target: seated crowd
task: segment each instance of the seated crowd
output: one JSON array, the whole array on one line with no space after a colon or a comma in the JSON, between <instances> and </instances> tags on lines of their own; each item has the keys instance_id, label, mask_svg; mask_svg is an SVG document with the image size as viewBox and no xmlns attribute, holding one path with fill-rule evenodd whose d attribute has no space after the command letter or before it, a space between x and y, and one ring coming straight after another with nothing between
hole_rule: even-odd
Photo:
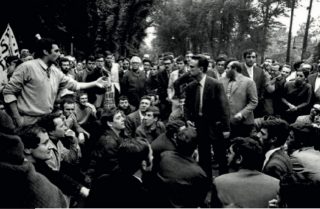
<instances>
[{"instance_id":1,"label":"seated crowd","mask_svg":"<svg viewBox=\"0 0 320 209\"><path fill-rule=\"evenodd\" d=\"M206 53L195 55L188 51L185 56L174 57L173 53L165 53L154 63L147 54L143 59L136 55L129 58L119 57L117 61L111 52L88 57L80 66L74 57L61 55L56 41L41 39L34 54L28 54L28 59L24 60L14 57L7 57L7 69L2 73L6 78L0 78L0 164L1 182L0 207L18 208L37 207L104 207L144 207L252 207L256 208L277 207L320 207L320 202L316 196L320 191L320 147L320 63L296 62L291 68L267 57L261 66L257 64L257 54L253 49L244 52L242 61L222 55L214 60Z\"/></svg>"}]
</instances>

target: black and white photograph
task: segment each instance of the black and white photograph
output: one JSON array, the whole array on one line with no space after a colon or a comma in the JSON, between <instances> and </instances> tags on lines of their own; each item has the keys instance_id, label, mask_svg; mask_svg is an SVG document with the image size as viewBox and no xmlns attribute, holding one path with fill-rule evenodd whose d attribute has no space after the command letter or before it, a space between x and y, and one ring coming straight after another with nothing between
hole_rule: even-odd
<instances>
[{"instance_id":1,"label":"black and white photograph","mask_svg":"<svg viewBox=\"0 0 320 209\"><path fill-rule=\"evenodd\" d=\"M0 6L0 208L320 208L320 0L9 0L4 0Z\"/></svg>"}]
</instances>

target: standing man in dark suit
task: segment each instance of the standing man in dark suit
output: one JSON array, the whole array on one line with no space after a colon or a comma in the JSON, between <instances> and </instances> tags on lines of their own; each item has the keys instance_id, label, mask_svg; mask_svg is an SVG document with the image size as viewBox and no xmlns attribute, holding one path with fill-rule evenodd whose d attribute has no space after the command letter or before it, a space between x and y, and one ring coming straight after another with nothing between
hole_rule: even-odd
<instances>
[{"instance_id":1,"label":"standing man in dark suit","mask_svg":"<svg viewBox=\"0 0 320 209\"><path fill-rule=\"evenodd\" d=\"M320 87L320 64L318 64L317 68L317 72L312 74L308 77L308 83L311 84L312 88L313 95L312 99L311 104L320 104Z\"/></svg>"},{"instance_id":2,"label":"standing man in dark suit","mask_svg":"<svg viewBox=\"0 0 320 209\"><path fill-rule=\"evenodd\" d=\"M249 49L245 51L243 55L245 62L242 66L242 71L241 73L245 76L250 78L255 82L257 90L258 96L258 107L256 108L254 113L255 117L260 117L265 115L265 112L263 107L264 101L264 93L266 86L267 82L267 78L265 72L258 66L256 64L257 53L252 49Z\"/></svg>"},{"instance_id":3,"label":"standing man in dark suit","mask_svg":"<svg viewBox=\"0 0 320 209\"><path fill-rule=\"evenodd\" d=\"M211 144L213 147L215 156L219 165L220 174L226 172L225 140L230 136L229 113L229 106L223 86L216 80L207 76L206 75L208 65L208 61L203 55L197 55L192 57L190 64L190 74L196 79L187 86L185 91L186 95L185 108L185 117L189 125L193 125L197 128L199 157L199 162L209 178L212 178L211 151Z\"/></svg>"},{"instance_id":4,"label":"standing man in dark suit","mask_svg":"<svg viewBox=\"0 0 320 209\"><path fill-rule=\"evenodd\" d=\"M241 74L241 64L237 61L232 61L227 63L226 76L221 78L220 80L222 83L226 92L230 107L230 112L231 134L231 138L238 136L248 137L252 131L254 124L254 117L253 112L256 107L258 103L257 93L255 83L250 79Z\"/></svg>"}]
</instances>

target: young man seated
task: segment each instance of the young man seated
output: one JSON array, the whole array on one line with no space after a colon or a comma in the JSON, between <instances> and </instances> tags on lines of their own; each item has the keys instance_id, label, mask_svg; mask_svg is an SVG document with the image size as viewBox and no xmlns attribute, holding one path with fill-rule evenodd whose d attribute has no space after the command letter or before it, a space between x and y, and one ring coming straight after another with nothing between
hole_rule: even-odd
<instances>
[{"instance_id":1,"label":"young man seated","mask_svg":"<svg viewBox=\"0 0 320 209\"><path fill-rule=\"evenodd\" d=\"M163 122L159 121L160 112L158 108L154 106L150 106L146 111L143 120L142 124L137 128L136 132L136 136L146 138L150 143L156 139L160 134L165 133L165 124L164 126Z\"/></svg>"},{"instance_id":2,"label":"young man seated","mask_svg":"<svg viewBox=\"0 0 320 209\"><path fill-rule=\"evenodd\" d=\"M49 167L46 163L47 160L50 160L51 156L50 147L50 140L48 135L45 129L40 127L37 125L29 125L22 128L19 132L21 138L24 145L24 152L26 159L34 165L37 172L41 173L45 176L62 191L65 195L72 196L76 196L80 195L84 197L87 197L89 193L89 189L88 189L79 183L69 176L60 171L56 171Z\"/></svg>"},{"instance_id":3,"label":"young man seated","mask_svg":"<svg viewBox=\"0 0 320 209\"><path fill-rule=\"evenodd\" d=\"M149 208L158 207L154 203L153 198L145 187L143 178L146 173L151 171L153 158L151 146L145 139L128 139L121 143L118 149L118 155L119 169L113 172L109 175L104 175L99 178L92 187L86 207L90 207L99 208L99 207L106 208L108 207L113 208Z\"/></svg>"},{"instance_id":4,"label":"young man seated","mask_svg":"<svg viewBox=\"0 0 320 209\"><path fill-rule=\"evenodd\" d=\"M48 134L50 140L49 142L50 146L51 158L45 162L54 170L59 171L61 167L61 162L63 161L69 164L74 164L72 165L78 164L81 156L81 153L79 145L78 140L75 136L75 133L66 127L64 119L59 112L55 112L45 116L38 121L38 125L44 128ZM68 149L63 145L62 141L66 141L69 145Z\"/></svg>"},{"instance_id":5,"label":"young man seated","mask_svg":"<svg viewBox=\"0 0 320 209\"><path fill-rule=\"evenodd\" d=\"M101 119L102 130L103 128L104 132L99 139L95 144L91 153L89 165L89 168L87 172L88 177L92 180L104 174L109 174L118 167L118 162L117 158L119 146L125 137L124 133L125 125L125 117L123 113L119 110L115 108L111 108L113 109L105 110L102 114Z\"/></svg>"},{"instance_id":6,"label":"young man seated","mask_svg":"<svg viewBox=\"0 0 320 209\"><path fill-rule=\"evenodd\" d=\"M75 106L75 114L79 125L85 125L90 122L95 120L96 118L96 113L97 111L94 105L89 103L88 100L88 94L84 92L80 92L78 96L79 103L78 101Z\"/></svg>"},{"instance_id":7,"label":"young man seated","mask_svg":"<svg viewBox=\"0 0 320 209\"><path fill-rule=\"evenodd\" d=\"M128 115L135 111L137 109L132 105L130 104L128 98L125 96L120 96L119 99L118 109L123 111L125 115Z\"/></svg>"}]
</instances>

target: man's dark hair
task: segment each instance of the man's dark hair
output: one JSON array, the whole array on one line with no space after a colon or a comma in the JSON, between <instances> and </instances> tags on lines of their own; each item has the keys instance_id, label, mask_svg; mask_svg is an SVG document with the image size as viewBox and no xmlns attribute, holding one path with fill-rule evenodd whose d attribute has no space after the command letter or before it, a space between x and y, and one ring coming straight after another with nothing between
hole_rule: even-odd
<instances>
[{"instance_id":1,"label":"man's dark hair","mask_svg":"<svg viewBox=\"0 0 320 209\"><path fill-rule=\"evenodd\" d=\"M89 61L94 62L95 62L96 58L92 55L91 55L87 58L86 62L88 63Z\"/></svg>"},{"instance_id":2,"label":"man's dark hair","mask_svg":"<svg viewBox=\"0 0 320 209\"><path fill-rule=\"evenodd\" d=\"M70 60L64 57L60 57L62 58L59 58L59 64L61 68L63 62L69 62L70 64Z\"/></svg>"},{"instance_id":3,"label":"man's dark hair","mask_svg":"<svg viewBox=\"0 0 320 209\"><path fill-rule=\"evenodd\" d=\"M74 101L73 97L67 97L63 99L62 100L60 104L60 109L63 110L64 110L64 105L67 104L75 104L75 99Z\"/></svg>"},{"instance_id":4,"label":"man's dark hair","mask_svg":"<svg viewBox=\"0 0 320 209\"><path fill-rule=\"evenodd\" d=\"M107 50L106 52L105 50L105 57L106 57L110 55L114 56L113 55L113 53L111 53L111 52Z\"/></svg>"},{"instance_id":5,"label":"man's dark hair","mask_svg":"<svg viewBox=\"0 0 320 209\"><path fill-rule=\"evenodd\" d=\"M146 111L147 112L152 112L154 117L155 117L159 119L160 115L160 111L158 107L154 106L150 106Z\"/></svg>"},{"instance_id":6,"label":"man's dark hair","mask_svg":"<svg viewBox=\"0 0 320 209\"><path fill-rule=\"evenodd\" d=\"M246 58L246 56L251 54L254 53L257 55L256 51L253 49L248 49L246 50L245 50L243 54L243 58Z\"/></svg>"},{"instance_id":7,"label":"man's dark hair","mask_svg":"<svg viewBox=\"0 0 320 209\"><path fill-rule=\"evenodd\" d=\"M38 147L40 142L40 138L38 136L39 133L46 133L46 130L42 127L41 127L36 124L32 124L34 125L29 125L24 127L19 130L18 134L20 137L23 143L25 148L29 148L34 149Z\"/></svg>"},{"instance_id":8,"label":"man's dark hair","mask_svg":"<svg viewBox=\"0 0 320 209\"><path fill-rule=\"evenodd\" d=\"M225 68L230 64L228 63L235 61L239 61L235 58L231 58L227 60L225 64Z\"/></svg>"},{"instance_id":9,"label":"man's dark hair","mask_svg":"<svg viewBox=\"0 0 320 209\"><path fill-rule=\"evenodd\" d=\"M123 56L119 56L119 57L117 61L117 62L125 60L124 59L124 57Z\"/></svg>"},{"instance_id":10,"label":"man's dark hair","mask_svg":"<svg viewBox=\"0 0 320 209\"><path fill-rule=\"evenodd\" d=\"M236 158L242 157L241 168L243 168L253 170L261 170L263 164L264 158L262 147L259 144L259 143L251 138L247 137L245 138L241 137L237 137L232 141L231 146Z\"/></svg>"},{"instance_id":11,"label":"man's dark hair","mask_svg":"<svg viewBox=\"0 0 320 209\"><path fill-rule=\"evenodd\" d=\"M201 66L203 69L203 73L206 73L208 68L208 64L209 64L208 60L205 56L201 55L196 55L192 56L193 61L194 60L197 60L198 61L198 65L199 69Z\"/></svg>"},{"instance_id":12,"label":"man's dark hair","mask_svg":"<svg viewBox=\"0 0 320 209\"><path fill-rule=\"evenodd\" d=\"M56 128L56 124L54 123L54 119L59 118L60 118L62 113L59 111L57 111L46 115L41 118L40 119L37 123L40 127L44 128L48 133L55 130Z\"/></svg>"},{"instance_id":13,"label":"man's dark hair","mask_svg":"<svg viewBox=\"0 0 320 209\"><path fill-rule=\"evenodd\" d=\"M148 63L149 63L152 68L153 66L153 64L151 60L149 59L143 59L142 64L143 62L143 64L147 62Z\"/></svg>"},{"instance_id":14,"label":"man's dark hair","mask_svg":"<svg viewBox=\"0 0 320 209\"><path fill-rule=\"evenodd\" d=\"M197 134L195 128L193 128L189 127L184 129L179 132L176 140L177 146L177 151L182 154L186 156L191 156L196 148L197 146L197 140L196 142Z\"/></svg>"},{"instance_id":15,"label":"man's dark hair","mask_svg":"<svg viewBox=\"0 0 320 209\"><path fill-rule=\"evenodd\" d=\"M233 61L231 67L233 69L234 69L239 73L241 73L242 70L241 65L239 61Z\"/></svg>"},{"instance_id":16,"label":"man's dark hair","mask_svg":"<svg viewBox=\"0 0 320 209\"><path fill-rule=\"evenodd\" d=\"M119 97L119 101L124 100L125 100L129 101L127 96L122 95L122 96Z\"/></svg>"},{"instance_id":17,"label":"man's dark hair","mask_svg":"<svg viewBox=\"0 0 320 209\"><path fill-rule=\"evenodd\" d=\"M277 137L277 139L274 144L276 147L281 146L284 144L288 137L289 133L289 124L285 121L281 119L272 119L268 120L262 121L261 128L264 128L268 130L268 134L269 138Z\"/></svg>"},{"instance_id":18,"label":"man's dark hair","mask_svg":"<svg viewBox=\"0 0 320 209\"><path fill-rule=\"evenodd\" d=\"M309 77L310 71L303 69L300 68L295 71L297 72L302 72L304 75L307 80L308 75Z\"/></svg>"},{"instance_id":19,"label":"man's dark hair","mask_svg":"<svg viewBox=\"0 0 320 209\"><path fill-rule=\"evenodd\" d=\"M50 39L42 39L38 40L36 44L35 55L36 58L41 58L45 56L44 52L43 52L44 50L48 52L49 53L51 53L52 46L55 44L57 44L54 40Z\"/></svg>"},{"instance_id":20,"label":"man's dark hair","mask_svg":"<svg viewBox=\"0 0 320 209\"><path fill-rule=\"evenodd\" d=\"M216 63L223 61L227 62L225 61L227 61L225 57L219 57L216 59Z\"/></svg>"},{"instance_id":21,"label":"man's dark hair","mask_svg":"<svg viewBox=\"0 0 320 209\"><path fill-rule=\"evenodd\" d=\"M163 59L163 61L170 60L171 64L173 61L173 60L172 56L167 55L167 57L166 55Z\"/></svg>"},{"instance_id":22,"label":"man's dark hair","mask_svg":"<svg viewBox=\"0 0 320 209\"><path fill-rule=\"evenodd\" d=\"M296 145L300 145L300 147L296 147L296 148L300 149L299 148L307 146L314 146L317 138L316 137L316 130L311 124L299 122L297 122L290 125L290 130L293 131L294 135L294 140Z\"/></svg>"},{"instance_id":23,"label":"man's dark hair","mask_svg":"<svg viewBox=\"0 0 320 209\"><path fill-rule=\"evenodd\" d=\"M174 134L178 133L180 128L186 125L187 124L183 121L178 119L171 121L166 124L166 136L170 139L172 139L174 135Z\"/></svg>"},{"instance_id":24,"label":"man's dark hair","mask_svg":"<svg viewBox=\"0 0 320 209\"><path fill-rule=\"evenodd\" d=\"M95 60L97 60L103 58L104 60L104 58L103 54L97 54L95 58Z\"/></svg>"},{"instance_id":25,"label":"man's dark hair","mask_svg":"<svg viewBox=\"0 0 320 209\"><path fill-rule=\"evenodd\" d=\"M293 68L294 70L298 70L300 67L302 63L303 65L303 61L298 61L293 64Z\"/></svg>"},{"instance_id":26,"label":"man's dark hair","mask_svg":"<svg viewBox=\"0 0 320 209\"><path fill-rule=\"evenodd\" d=\"M176 62L184 62L182 63L186 64L186 61L184 57L183 56L179 56L176 60Z\"/></svg>"},{"instance_id":27,"label":"man's dark hair","mask_svg":"<svg viewBox=\"0 0 320 209\"><path fill-rule=\"evenodd\" d=\"M115 107L114 107L110 109L108 108L109 109L104 109L102 112L100 120L102 125L104 125L104 127L108 127L107 124L107 122L113 122L113 119L116 114L120 112L123 112Z\"/></svg>"},{"instance_id":28,"label":"man's dark hair","mask_svg":"<svg viewBox=\"0 0 320 209\"><path fill-rule=\"evenodd\" d=\"M140 102L145 99L151 101L151 98L149 96L145 95L141 97Z\"/></svg>"},{"instance_id":29,"label":"man's dark hair","mask_svg":"<svg viewBox=\"0 0 320 209\"><path fill-rule=\"evenodd\" d=\"M119 166L122 172L129 174L133 174L141 168L142 163L145 159L146 162L148 167L151 163L149 161L150 145L146 139L141 138L137 138L135 139L127 139L123 142L121 144L118 151Z\"/></svg>"}]
</instances>

